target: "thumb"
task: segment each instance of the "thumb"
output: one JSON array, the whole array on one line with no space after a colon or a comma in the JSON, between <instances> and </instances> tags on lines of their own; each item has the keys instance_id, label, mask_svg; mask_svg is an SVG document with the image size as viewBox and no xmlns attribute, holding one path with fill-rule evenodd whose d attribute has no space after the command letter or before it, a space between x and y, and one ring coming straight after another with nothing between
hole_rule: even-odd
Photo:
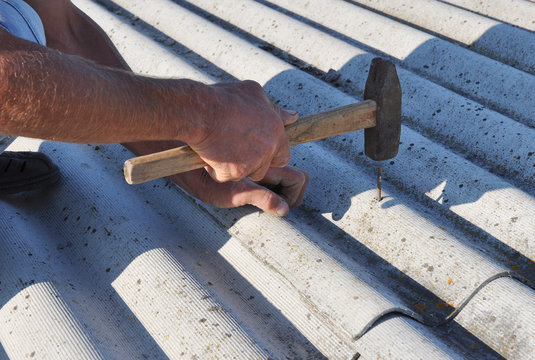
<instances>
[{"instance_id":1,"label":"thumb","mask_svg":"<svg viewBox=\"0 0 535 360\"><path fill-rule=\"evenodd\" d=\"M298 118L298 114L297 112L292 110L288 110L280 109L280 113L284 126L286 126L292 124L296 122Z\"/></svg>"},{"instance_id":2,"label":"thumb","mask_svg":"<svg viewBox=\"0 0 535 360\"><path fill-rule=\"evenodd\" d=\"M268 213L278 216L286 216L289 212L289 206L285 200L275 193L264 187L249 180L243 180L240 182L235 184L232 194L232 204L235 206L240 206L248 204L253 205Z\"/></svg>"}]
</instances>

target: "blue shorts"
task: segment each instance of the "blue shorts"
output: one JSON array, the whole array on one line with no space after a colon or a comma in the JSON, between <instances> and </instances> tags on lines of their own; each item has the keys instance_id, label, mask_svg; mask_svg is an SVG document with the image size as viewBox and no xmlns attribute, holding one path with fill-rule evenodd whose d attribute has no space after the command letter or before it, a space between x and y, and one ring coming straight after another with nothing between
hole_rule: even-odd
<instances>
[{"instance_id":1,"label":"blue shorts","mask_svg":"<svg viewBox=\"0 0 535 360\"><path fill-rule=\"evenodd\" d=\"M21 0L0 0L0 27L6 30L13 35L42 45L46 45L45 34L42 22L37 13L27 4ZM4 151L7 147L14 139L13 137L0 134L0 153Z\"/></svg>"}]
</instances>

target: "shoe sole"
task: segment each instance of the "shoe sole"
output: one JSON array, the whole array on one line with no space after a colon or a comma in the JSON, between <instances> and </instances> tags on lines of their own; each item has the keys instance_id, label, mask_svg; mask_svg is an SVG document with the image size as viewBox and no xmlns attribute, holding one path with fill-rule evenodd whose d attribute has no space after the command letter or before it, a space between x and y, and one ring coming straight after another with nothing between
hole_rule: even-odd
<instances>
[{"instance_id":1,"label":"shoe sole","mask_svg":"<svg viewBox=\"0 0 535 360\"><path fill-rule=\"evenodd\" d=\"M59 180L59 168L55 165L50 171L43 175L29 179L25 181L18 181L12 184L5 184L0 187L0 195L5 195L14 194L27 191L37 190L42 188L47 187L55 183Z\"/></svg>"}]
</instances>

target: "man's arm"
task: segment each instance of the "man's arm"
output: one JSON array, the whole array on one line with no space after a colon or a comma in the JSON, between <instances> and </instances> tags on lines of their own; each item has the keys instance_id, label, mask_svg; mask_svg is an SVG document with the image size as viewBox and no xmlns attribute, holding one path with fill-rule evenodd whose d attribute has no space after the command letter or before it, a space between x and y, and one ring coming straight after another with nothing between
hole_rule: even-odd
<instances>
[{"instance_id":1,"label":"man's arm","mask_svg":"<svg viewBox=\"0 0 535 360\"><path fill-rule=\"evenodd\" d=\"M208 88L210 94L201 100L210 129L202 134L208 134L201 143L193 139L185 140L210 166L206 168L212 177L220 182L240 179L246 176L258 181L262 179L270 166L281 167L289 162L289 149L280 123L286 125L297 120L297 114L286 112L271 102L258 84L251 82L218 84ZM25 0L28 4L34 8L41 18L45 29L48 46L69 54L77 55L107 66L126 70L130 69L109 38L97 24L68 0ZM133 152L150 151L145 144L130 143L122 143ZM188 109L183 108L187 115L196 115ZM197 120L193 116L190 125L196 124ZM230 162L226 159L235 160Z\"/></svg>"},{"instance_id":2,"label":"man's arm","mask_svg":"<svg viewBox=\"0 0 535 360\"><path fill-rule=\"evenodd\" d=\"M61 141L107 143L127 141L174 139L185 141L199 141L202 133L203 93L205 85L187 80L167 81L141 77L129 72L100 66L80 57L68 55L15 37L0 28L0 132Z\"/></svg>"},{"instance_id":3,"label":"man's arm","mask_svg":"<svg viewBox=\"0 0 535 360\"><path fill-rule=\"evenodd\" d=\"M210 167L212 179L203 169L183 174L174 175L171 179L182 187L192 195L209 204L221 207L230 207L252 204L266 211L279 215L285 215L288 211L288 206L296 206L301 203L308 181L308 173L295 168L269 168L270 165L282 166L287 163L289 155L287 148L277 152L271 164L265 160L250 173L250 178L260 181L261 186L247 179L238 182L216 183L212 178L222 181L233 177L240 178L244 176L243 168L238 173L219 168L224 177L218 177ZM284 124L296 121L297 115L285 112L269 101L259 85L252 82L225 84L218 84L211 87L185 80L184 86L207 88L210 99L203 99L205 109L204 115L212 119L212 124L227 131L226 137L233 140L218 147L211 145L209 141L218 141L218 133L213 131L203 144L196 146L199 153L212 146L212 158L220 157L230 150L235 151L241 155L253 153L258 150L259 142L265 142L271 134L260 134L260 139L250 138L245 134L225 124L225 112L228 121L240 125L244 120L244 116L261 120L256 127L261 128L265 127L266 116L278 118ZM47 39L47 45L66 54L76 55L108 67L129 70L127 65L102 29L91 19L67 0L26 0L40 16L43 22ZM181 145L179 140L147 141L130 142L123 144L138 155L156 152ZM244 140L253 140L251 153L243 149ZM192 119L186 103L186 108L181 109ZM141 140L149 140L146 130ZM123 138L116 141L124 142L133 140ZM277 194L267 188L278 188ZM210 105L214 98L218 103ZM234 107L233 102L242 104ZM192 141L184 140L192 146ZM82 142L91 141L82 138ZM248 109L243 109L245 99L245 104ZM75 57L73 61L81 61ZM117 119L112 118L111 124ZM221 110L221 104L226 108ZM218 123L213 123L214 118ZM137 78L133 74L128 75Z\"/></svg>"},{"instance_id":4,"label":"man's arm","mask_svg":"<svg viewBox=\"0 0 535 360\"><path fill-rule=\"evenodd\" d=\"M220 84L209 86L189 80L170 80L148 78L125 71L102 66L80 57L65 54L15 37L1 29L0 39L0 132L62 141L111 143L150 140L179 140L188 143L215 171L215 178L220 181L237 180L249 176L259 179L263 177L269 166L285 166L289 157L289 149L284 129L285 124L295 121L296 117L278 108L268 99L259 85L252 82L244 82L227 85Z\"/></svg>"}]
</instances>

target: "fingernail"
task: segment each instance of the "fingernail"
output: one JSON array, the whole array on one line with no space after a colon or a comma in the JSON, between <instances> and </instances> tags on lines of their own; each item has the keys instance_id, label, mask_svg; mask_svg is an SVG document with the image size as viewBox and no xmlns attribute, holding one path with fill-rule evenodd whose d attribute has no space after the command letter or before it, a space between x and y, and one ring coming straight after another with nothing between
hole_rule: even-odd
<instances>
[{"instance_id":1,"label":"fingernail","mask_svg":"<svg viewBox=\"0 0 535 360\"><path fill-rule=\"evenodd\" d=\"M287 110L288 113L293 116L297 115L297 112L293 110Z\"/></svg>"},{"instance_id":2,"label":"fingernail","mask_svg":"<svg viewBox=\"0 0 535 360\"><path fill-rule=\"evenodd\" d=\"M282 200L277 208L276 212L278 216L285 216L289 211L289 207L287 203L283 201Z\"/></svg>"}]
</instances>

